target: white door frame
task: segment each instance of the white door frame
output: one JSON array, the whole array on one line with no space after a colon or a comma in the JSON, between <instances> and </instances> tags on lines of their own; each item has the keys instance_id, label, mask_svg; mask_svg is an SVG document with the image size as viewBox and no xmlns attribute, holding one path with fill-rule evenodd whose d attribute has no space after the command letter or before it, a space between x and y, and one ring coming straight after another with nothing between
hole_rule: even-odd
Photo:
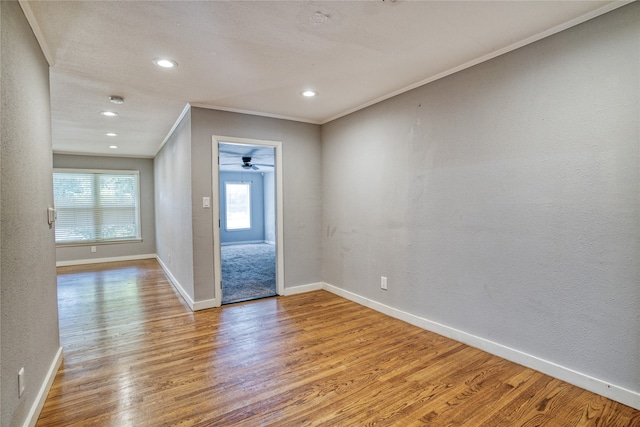
<instances>
[{"instance_id":1,"label":"white door frame","mask_svg":"<svg viewBox=\"0 0 640 427\"><path fill-rule=\"evenodd\" d=\"M222 302L222 287L220 225L220 197L219 174L219 143L230 143L273 147L275 152L275 180L276 186L275 190L276 198L276 293L284 296L284 268L283 203L282 155L282 141L262 140L212 135L212 204L213 212L214 282L214 306L220 306Z\"/></svg>"}]
</instances>

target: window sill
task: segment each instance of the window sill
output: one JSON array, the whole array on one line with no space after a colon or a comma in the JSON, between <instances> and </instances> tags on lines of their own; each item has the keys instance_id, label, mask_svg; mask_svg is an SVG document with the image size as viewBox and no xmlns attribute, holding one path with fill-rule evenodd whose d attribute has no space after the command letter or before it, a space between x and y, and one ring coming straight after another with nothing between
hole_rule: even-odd
<instances>
[{"instance_id":1,"label":"window sill","mask_svg":"<svg viewBox=\"0 0 640 427\"><path fill-rule=\"evenodd\" d=\"M60 243L56 243L56 248L61 247L70 247L93 246L97 246L117 244L140 243L144 240L140 238L140 239L119 240L103 241L96 241L78 242Z\"/></svg>"}]
</instances>

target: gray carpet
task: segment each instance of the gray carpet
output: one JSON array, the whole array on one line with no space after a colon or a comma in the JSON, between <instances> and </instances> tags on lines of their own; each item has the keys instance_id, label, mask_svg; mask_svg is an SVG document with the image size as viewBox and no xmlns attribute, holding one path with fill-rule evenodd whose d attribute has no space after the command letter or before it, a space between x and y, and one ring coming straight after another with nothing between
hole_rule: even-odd
<instances>
[{"instance_id":1,"label":"gray carpet","mask_svg":"<svg viewBox=\"0 0 640 427\"><path fill-rule=\"evenodd\" d=\"M221 247L222 265L222 304L225 304L272 296L276 295L276 283L275 276L276 270L275 245L265 244L241 244L239 245L225 245Z\"/></svg>"}]
</instances>

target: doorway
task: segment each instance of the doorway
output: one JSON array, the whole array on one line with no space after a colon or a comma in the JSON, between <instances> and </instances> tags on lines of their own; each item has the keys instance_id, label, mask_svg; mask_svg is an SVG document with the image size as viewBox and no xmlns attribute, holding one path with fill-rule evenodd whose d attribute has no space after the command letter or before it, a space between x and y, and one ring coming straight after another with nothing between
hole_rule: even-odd
<instances>
[{"instance_id":1,"label":"doorway","mask_svg":"<svg viewBox=\"0 0 640 427\"><path fill-rule=\"evenodd\" d=\"M283 294L282 223L281 156L279 142L213 136L214 165L213 174L214 204L214 231L215 299L222 305Z\"/></svg>"}]
</instances>

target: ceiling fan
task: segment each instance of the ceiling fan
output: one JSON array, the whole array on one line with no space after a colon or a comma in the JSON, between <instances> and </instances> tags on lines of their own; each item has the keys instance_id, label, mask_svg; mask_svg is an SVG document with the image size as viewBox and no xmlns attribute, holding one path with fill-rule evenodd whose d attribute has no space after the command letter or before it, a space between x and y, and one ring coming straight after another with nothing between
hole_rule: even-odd
<instances>
[{"instance_id":1,"label":"ceiling fan","mask_svg":"<svg viewBox=\"0 0 640 427\"><path fill-rule=\"evenodd\" d=\"M230 168L235 169L240 167L244 170L249 171L256 171L261 169L261 167L265 167L267 170L271 170L273 168L273 164L252 163L252 156L241 156L242 163L238 164L237 162L231 163L220 163L220 166L228 170Z\"/></svg>"},{"instance_id":2,"label":"ceiling fan","mask_svg":"<svg viewBox=\"0 0 640 427\"><path fill-rule=\"evenodd\" d=\"M243 169L246 169L259 170L259 167L258 167L254 164L251 163L251 157L242 157L242 160L243 164L241 165Z\"/></svg>"}]
</instances>

